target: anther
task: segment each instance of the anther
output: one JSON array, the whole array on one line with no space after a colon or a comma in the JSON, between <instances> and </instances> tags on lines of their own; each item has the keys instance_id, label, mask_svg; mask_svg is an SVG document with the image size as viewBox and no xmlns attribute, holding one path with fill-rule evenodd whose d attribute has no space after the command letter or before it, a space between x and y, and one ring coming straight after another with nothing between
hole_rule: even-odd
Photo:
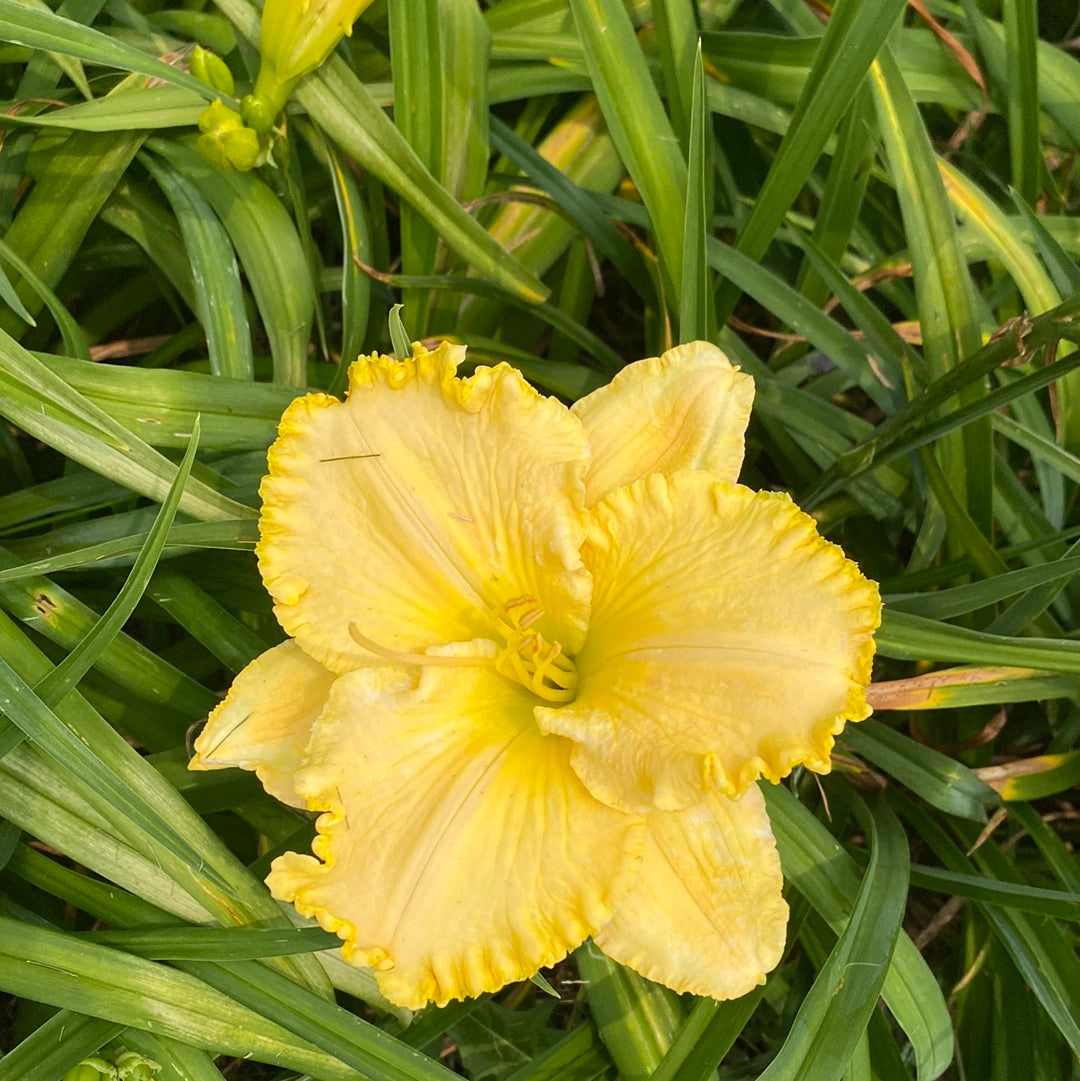
<instances>
[{"instance_id":1,"label":"anther","mask_svg":"<svg viewBox=\"0 0 1080 1081\"><path fill-rule=\"evenodd\" d=\"M496 659L495 667L500 674L516 680L545 700L558 703L572 701L577 684L577 673L573 661L564 655L560 642L548 643L539 632L529 629L543 617L544 613L533 597L525 595L506 602L501 608L492 612L493 623L507 643Z\"/></svg>"}]
</instances>

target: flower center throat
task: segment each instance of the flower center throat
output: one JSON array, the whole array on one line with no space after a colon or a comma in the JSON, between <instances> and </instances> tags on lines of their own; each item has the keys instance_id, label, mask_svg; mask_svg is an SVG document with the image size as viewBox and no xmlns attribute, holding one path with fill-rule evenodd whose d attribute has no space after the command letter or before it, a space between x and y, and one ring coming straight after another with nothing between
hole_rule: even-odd
<instances>
[{"instance_id":1,"label":"flower center throat","mask_svg":"<svg viewBox=\"0 0 1080 1081\"><path fill-rule=\"evenodd\" d=\"M578 681L577 671L573 660L564 654L560 643L547 641L542 634L532 629L545 613L532 596L521 596L490 610L493 626L505 643L494 657L464 657L402 651L383 646L362 633L356 623L349 624L349 635L363 648L397 663L425 666L463 667L492 664L499 674L517 682L548 702L564 704L574 700Z\"/></svg>"}]
</instances>

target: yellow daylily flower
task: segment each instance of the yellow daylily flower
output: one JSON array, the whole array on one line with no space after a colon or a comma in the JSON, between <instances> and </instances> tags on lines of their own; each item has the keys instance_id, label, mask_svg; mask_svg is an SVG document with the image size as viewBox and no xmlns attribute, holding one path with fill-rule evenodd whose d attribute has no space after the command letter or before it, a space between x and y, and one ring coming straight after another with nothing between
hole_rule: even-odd
<instances>
[{"instance_id":1,"label":"yellow daylily flower","mask_svg":"<svg viewBox=\"0 0 1080 1081\"><path fill-rule=\"evenodd\" d=\"M411 1009L495 990L559 960L589 936L611 957L674 989L725 999L746 994L779 962L787 927L781 872L757 778L778 781L797 764L827 772L833 740L846 721L863 719L880 603L876 587L784 496L737 485L754 385L713 346L699 341L633 365L570 409L536 392L507 364L457 377L462 346L414 347L412 358L362 357L350 369L347 401L316 393L288 407L269 455L257 556L287 640L250 663L197 739L194 769L251 768L276 798L320 813L312 855L288 853L276 859L267 881L272 893L343 937L346 958L372 968L387 999Z\"/></svg>"}]
</instances>

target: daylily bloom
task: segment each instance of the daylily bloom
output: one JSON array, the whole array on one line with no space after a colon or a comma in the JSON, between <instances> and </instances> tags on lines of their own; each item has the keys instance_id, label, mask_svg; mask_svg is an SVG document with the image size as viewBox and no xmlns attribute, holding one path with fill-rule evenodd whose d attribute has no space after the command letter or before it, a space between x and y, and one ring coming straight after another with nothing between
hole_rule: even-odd
<instances>
[{"instance_id":1,"label":"daylily bloom","mask_svg":"<svg viewBox=\"0 0 1080 1081\"><path fill-rule=\"evenodd\" d=\"M489 992L556 962L589 936L611 957L680 992L732 999L760 984L782 954L787 916L779 864L757 778L778 781L799 763L825 773L834 737L847 720L863 719L880 603L877 590L784 494L754 492L736 483L754 386L717 348L700 341L635 364L570 409L538 394L507 364L456 377L465 349L447 343L401 361L373 354L351 366L347 401L313 393L290 404L269 455L257 552L261 572L288 638L244 669L198 739L193 769L252 768L271 795L320 813L312 855L288 853L276 859L267 881L273 894L343 937L346 958L372 968L387 999L410 1008Z\"/></svg>"}]
</instances>

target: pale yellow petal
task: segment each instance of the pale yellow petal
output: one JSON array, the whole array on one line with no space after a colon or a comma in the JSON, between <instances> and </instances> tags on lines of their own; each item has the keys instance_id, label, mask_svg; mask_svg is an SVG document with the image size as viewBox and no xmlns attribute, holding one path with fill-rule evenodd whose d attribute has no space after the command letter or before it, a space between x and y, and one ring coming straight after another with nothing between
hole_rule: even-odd
<instances>
[{"instance_id":1,"label":"pale yellow petal","mask_svg":"<svg viewBox=\"0 0 1080 1081\"><path fill-rule=\"evenodd\" d=\"M386 357L362 358L351 367L349 397L344 403L320 393L297 399L286 412L269 455L270 475L263 481L258 562L280 623L310 654L336 671L346 671L370 657L349 632L352 624L362 637L387 650L420 653L432 645L492 636L490 609L527 595L546 613L535 629L573 653L584 635L590 582L578 555L583 536L583 458L588 452L580 423L558 401L540 396L509 366L480 370L464 381L452 373L465 350L445 344L430 354L415 345L413 358L401 364Z\"/></svg>"},{"instance_id":2,"label":"pale yellow petal","mask_svg":"<svg viewBox=\"0 0 1080 1081\"><path fill-rule=\"evenodd\" d=\"M572 409L586 427L593 457L586 479L588 505L592 505L612 490L654 472L668 473L683 469L704 469L723 481L736 481L744 454L744 437L754 395L753 379L739 371L716 346L699 340L670 350L658 358L643 360L625 367L610 383L577 402Z\"/></svg>"},{"instance_id":3,"label":"pale yellow petal","mask_svg":"<svg viewBox=\"0 0 1080 1081\"><path fill-rule=\"evenodd\" d=\"M322 810L314 850L319 859L292 853L276 859L268 883L273 893L344 938L346 958L375 969L383 995L408 1009L489 992L559 960L609 919L637 870L645 834L642 818L610 809L592 799L569 765L569 742L540 734L532 719L529 693L485 666L423 669L417 685L402 673L359 671L339 677L313 737L298 785L312 809Z\"/></svg>"},{"instance_id":4,"label":"pale yellow petal","mask_svg":"<svg viewBox=\"0 0 1080 1081\"><path fill-rule=\"evenodd\" d=\"M701 471L654 475L613 493L594 509L594 523L583 554L594 577L593 613L588 641L576 659L580 681L576 700L563 708L538 710L540 726L575 740L574 767L596 797L626 810L677 809L697 804L712 789L736 798L760 775L776 781L801 762L817 772L828 772L834 736L847 720L860 720L870 713L865 698L880 610L878 591L837 548L820 537L813 522L786 497L717 482Z\"/></svg>"},{"instance_id":5,"label":"pale yellow petal","mask_svg":"<svg viewBox=\"0 0 1080 1081\"><path fill-rule=\"evenodd\" d=\"M195 754L188 767L196 771L237 767L254 771L266 790L277 799L296 807L306 806L293 787L293 776L301 760L315 720L325 704L336 675L306 655L291 639L263 653L240 672L223 702L213 711L194 745Z\"/></svg>"},{"instance_id":6,"label":"pale yellow petal","mask_svg":"<svg viewBox=\"0 0 1080 1081\"><path fill-rule=\"evenodd\" d=\"M782 874L763 799L757 787L751 787L737 802L718 795L684 811L657 811L647 816L648 833L641 874L609 923L594 936L597 945L615 960L672 989L722 1000L740 997L761 984L780 959L784 949L788 911L782 896Z\"/></svg>"}]
</instances>

